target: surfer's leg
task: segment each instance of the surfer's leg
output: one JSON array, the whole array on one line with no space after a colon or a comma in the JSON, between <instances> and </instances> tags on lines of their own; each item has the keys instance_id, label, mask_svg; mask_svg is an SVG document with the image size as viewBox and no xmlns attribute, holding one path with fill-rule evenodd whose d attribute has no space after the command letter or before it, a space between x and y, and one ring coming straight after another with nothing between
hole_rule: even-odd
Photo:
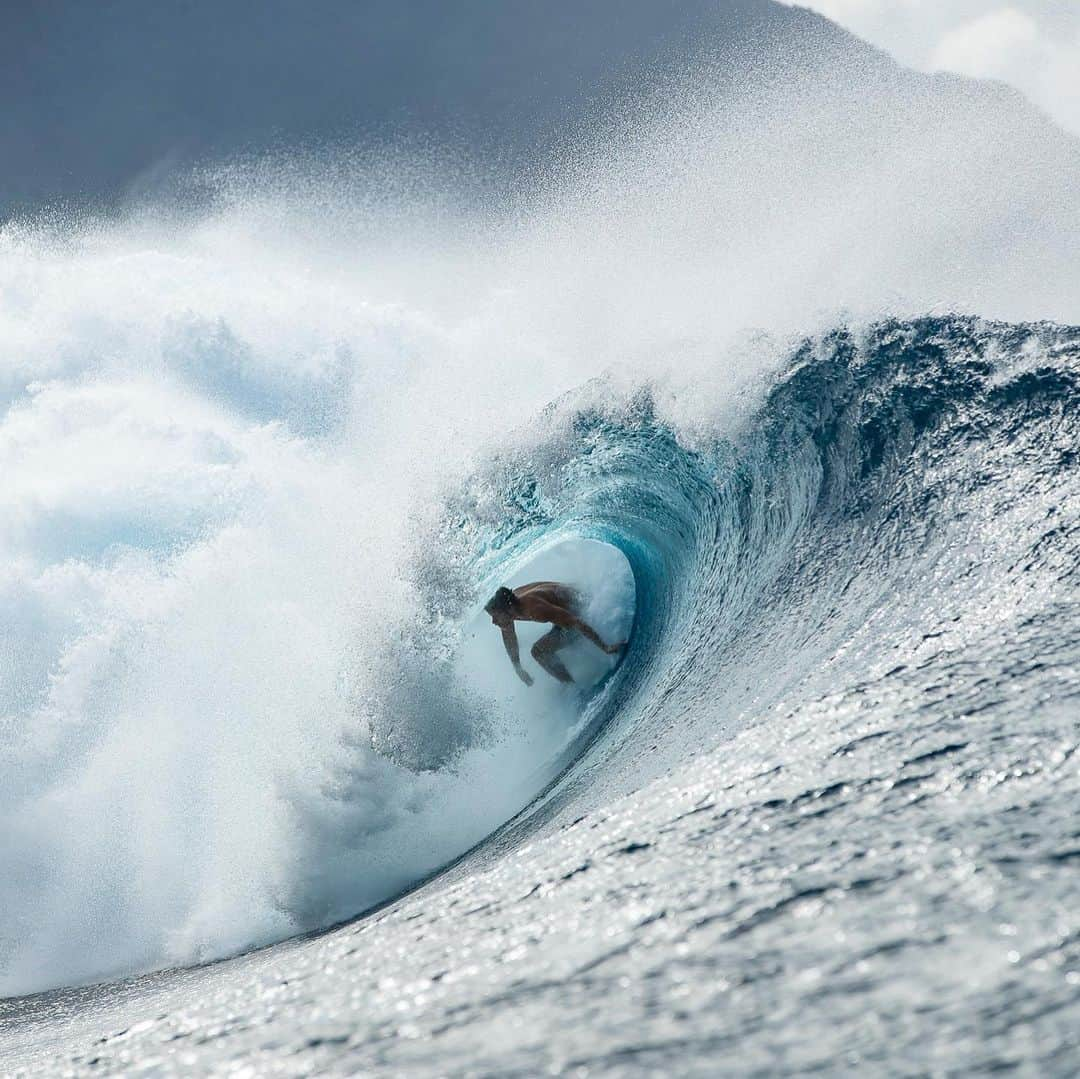
<instances>
[{"instance_id":1,"label":"surfer's leg","mask_svg":"<svg viewBox=\"0 0 1080 1079\"><path fill-rule=\"evenodd\" d=\"M536 661L545 671L558 680L565 683L572 683L573 679L569 672L556 655L557 651L568 643L572 635L560 627L555 627L534 644L531 650L531 654Z\"/></svg>"}]
</instances>

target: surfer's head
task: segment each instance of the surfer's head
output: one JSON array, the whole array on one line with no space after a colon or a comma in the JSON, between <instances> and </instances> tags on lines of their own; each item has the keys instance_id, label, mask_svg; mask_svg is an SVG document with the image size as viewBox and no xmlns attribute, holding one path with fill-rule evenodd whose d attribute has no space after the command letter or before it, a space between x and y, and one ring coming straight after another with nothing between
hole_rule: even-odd
<instances>
[{"instance_id":1,"label":"surfer's head","mask_svg":"<svg viewBox=\"0 0 1080 1079\"><path fill-rule=\"evenodd\" d=\"M493 623L498 625L508 623L512 619L512 615L517 605L517 599L512 590L504 586L497 589L492 597L485 605L485 611L491 616Z\"/></svg>"}]
</instances>

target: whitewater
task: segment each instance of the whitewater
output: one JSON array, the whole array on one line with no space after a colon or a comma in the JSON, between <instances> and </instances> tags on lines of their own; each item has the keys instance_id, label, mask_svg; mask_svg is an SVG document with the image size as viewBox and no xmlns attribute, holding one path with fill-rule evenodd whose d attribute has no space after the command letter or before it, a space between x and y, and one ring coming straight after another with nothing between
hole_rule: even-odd
<instances>
[{"instance_id":1,"label":"whitewater","mask_svg":"<svg viewBox=\"0 0 1080 1079\"><path fill-rule=\"evenodd\" d=\"M122 210L25 215L0 232L0 910L0 1070L346 1072L771 1071L904 1062L911 1072L1024 1065L1066 1074L1080 1052L1080 922L1077 915L1080 665L1080 262L1079 148L995 87L966 84L939 110L933 85L835 67L697 93L640 102L513 196L463 186L443 146L281 154L209 167ZM580 653L588 689L519 685L479 607L495 585L551 575L582 587L599 631L631 638L621 665Z\"/></svg>"}]
</instances>

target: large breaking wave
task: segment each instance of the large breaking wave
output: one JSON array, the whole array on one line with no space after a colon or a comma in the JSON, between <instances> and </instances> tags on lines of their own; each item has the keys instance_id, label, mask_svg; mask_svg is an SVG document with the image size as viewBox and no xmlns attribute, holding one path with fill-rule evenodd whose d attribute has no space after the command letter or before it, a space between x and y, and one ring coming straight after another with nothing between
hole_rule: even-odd
<instances>
[{"instance_id":1,"label":"large breaking wave","mask_svg":"<svg viewBox=\"0 0 1080 1079\"><path fill-rule=\"evenodd\" d=\"M1049 627L1076 626L1077 333L1051 324L998 323L977 317L1074 319L1075 279L1060 208L1036 218L1019 213L1061 178L1045 161L1002 195L997 151L971 141L967 116L947 120L953 146L920 128L838 130L829 88L805 85L785 99L648 119L619 146L602 148L513 212L454 206L436 169L419 183L415 164L267 166L213 177L203 209L175 214L154 206L116 220L38 220L7 225L1 240L0 716L3 724L2 990L13 993L216 956L345 918L408 887L510 820L570 765L566 781L627 790L748 723L917 665L924 635L944 633L988 672L1068 663L1068 636ZM622 551L634 574L636 620L628 658L600 690L586 698L475 685L460 666L481 591L557 541L589 539ZM1046 153L1040 138L1010 131L1009 155L1030 163ZM1053 691L1054 708L1077 689L1067 678ZM964 173L949 170L957 145L968 151Z\"/></svg>"}]
</instances>

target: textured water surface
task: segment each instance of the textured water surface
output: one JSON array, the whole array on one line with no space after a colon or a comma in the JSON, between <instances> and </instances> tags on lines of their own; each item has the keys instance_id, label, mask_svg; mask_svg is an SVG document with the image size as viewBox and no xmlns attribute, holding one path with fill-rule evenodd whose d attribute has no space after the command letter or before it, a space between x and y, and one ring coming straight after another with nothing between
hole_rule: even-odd
<instances>
[{"instance_id":1,"label":"textured water surface","mask_svg":"<svg viewBox=\"0 0 1080 1079\"><path fill-rule=\"evenodd\" d=\"M384 910L334 930L213 965L97 988L64 990L0 1004L0 1071L18 1072L310 1074L315 1071L435 1074L762 1074L873 1066L904 1074L1000 1070L1069 1075L1080 1063L1080 833L1075 812L1080 788L1080 472L1080 333L1062 328L939 318L836 333L807 343L725 438L685 444L660 422L646 394L629 411L563 402L558 454L528 453L504 474L500 538L455 516L454 535L483 562L549 531L598 536L626 551L639 583L638 630L591 739L551 792L458 864Z\"/></svg>"}]
</instances>

